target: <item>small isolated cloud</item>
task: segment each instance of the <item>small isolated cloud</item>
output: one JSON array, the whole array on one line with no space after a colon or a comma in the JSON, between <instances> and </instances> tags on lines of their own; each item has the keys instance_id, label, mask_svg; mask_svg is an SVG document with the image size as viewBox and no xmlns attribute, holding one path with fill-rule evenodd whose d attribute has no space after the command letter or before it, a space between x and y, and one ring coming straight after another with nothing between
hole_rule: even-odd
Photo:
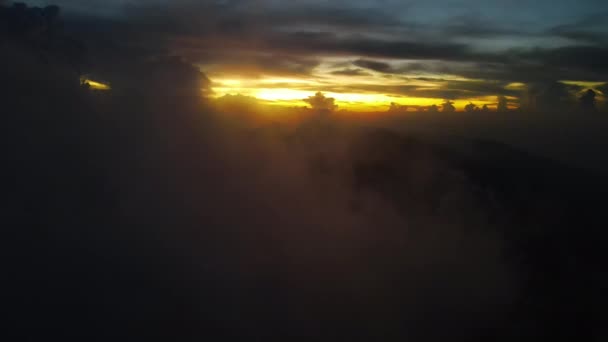
<instances>
[{"instance_id":1,"label":"small isolated cloud","mask_svg":"<svg viewBox=\"0 0 608 342\"><path fill-rule=\"evenodd\" d=\"M322 92L318 92L313 96L311 96L303 100L305 102L309 104L313 110L324 112L331 112L337 109L338 106L335 103L335 99L326 97Z\"/></svg>"}]
</instances>

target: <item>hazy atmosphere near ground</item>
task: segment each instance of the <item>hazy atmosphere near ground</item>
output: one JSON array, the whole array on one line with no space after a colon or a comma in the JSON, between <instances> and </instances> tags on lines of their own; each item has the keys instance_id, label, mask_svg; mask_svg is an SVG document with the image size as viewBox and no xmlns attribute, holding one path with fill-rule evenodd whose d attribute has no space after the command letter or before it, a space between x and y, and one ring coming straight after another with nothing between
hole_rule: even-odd
<instances>
[{"instance_id":1,"label":"hazy atmosphere near ground","mask_svg":"<svg viewBox=\"0 0 608 342\"><path fill-rule=\"evenodd\" d=\"M0 2L0 115L3 119L0 224L5 229L3 298L9 340L106 341L110 340L209 341L253 340L318 341L540 341L548 340L604 341L608 336L606 253L608 148L608 6L602 1L436 1L271 1L109 0Z\"/></svg>"}]
</instances>

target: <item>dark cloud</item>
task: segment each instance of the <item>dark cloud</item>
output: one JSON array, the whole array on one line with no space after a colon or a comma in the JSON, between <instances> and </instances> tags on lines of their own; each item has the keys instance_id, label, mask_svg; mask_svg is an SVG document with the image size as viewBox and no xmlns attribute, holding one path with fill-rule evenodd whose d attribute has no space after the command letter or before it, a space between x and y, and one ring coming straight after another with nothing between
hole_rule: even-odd
<instances>
[{"instance_id":1,"label":"dark cloud","mask_svg":"<svg viewBox=\"0 0 608 342\"><path fill-rule=\"evenodd\" d=\"M573 23L562 24L555 26L548 30L548 33L553 35L571 40L575 42L581 42L598 45L606 44L608 41L608 12L600 12L585 17Z\"/></svg>"},{"instance_id":2,"label":"dark cloud","mask_svg":"<svg viewBox=\"0 0 608 342\"><path fill-rule=\"evenodd\" d=\"M584 48L574 48L577 52L571 54L580 55L580 59L572 57L569 61L556 56L563 53L562 49L539 49L507 53L502 57L505 61L495 62L486 62L473 60L467 61L421 61L407 64L398 68L399 73L410 74L430 74L439 76L450 75L476 79L517 82L532 82L564 79L598 81L606 79L608 75L602 68L598 69L591 66L594 62L601 65L603 61L597 59L602 56L594 57L594 51L589 51L589 56L585 56Z\"/></svg>"},{"instance_id":3,"label":"dark cloud","mask_svg":"<svg viewBox=\"0 0 608 342\"><path fill-rule=\"evenodd\" d=\"M567 68L580 69L597 73L604 73L608 72L608 48L604 47L588 46L570 46L553 49L537 49L527 52L522 53L521 56L530 60L537 61L549 66Z\"/></svg>"},{"instance_id":4,"label":"dark cloud","mask_svg":"<svg viewBox=\"0 0 608 342\"><path fill-rule=\"evenodd\" d=\"M199 63L207 66L211 70L232 73L237 73L241 75L259 76L264 74L288 76L309 75L313 69L319 65L320 61L316 58L283 54L265 53L250 53L244 52L237 55L223 52L219 53L215 53L205 54L201 55L197 53Z\"/></svg>"},{"instance_id":5,"label":"dark cloud","mask_svg":"<svg viewBox=\"0 0 608 342\"><path fill-rule=\"evenodd\" d=\"M357 55L362 56L401 59L430 59L465 60L477 56L466 44L443 42L420 42L405 40L393 40L379 39L362 36L352 36L342 37L330 32L295 32L293 33L276 35L268 40L268 44L272 47L283 48L304 53L311 53L321 55L341 55L348 56Z\"/></svg>"},{"instance_id":6,"label":"dark cloud","mask_svg":"<svg viewBox=\"0 0 608 342\"><path fill-rule=\"evenodd\" d=\"M352 64L359 67L385 73L390 72L392 69L391 65L387 63L378 61L364 59L355 60Z\"/></svg>"},{"instance_id":7,"label":"dark cloud","mask_svg":"<svg viewBox=\"0 0 608 342\"><path fill-rule=\"evenodd\" d=\"M373 31L408 26L393 14L379 8L365 8L329 6L309 6L296 4L289 6L273 6L263 1L248 2L234 1L183 2L181 1L148 3L142 2L130 2L126 8L125 15L129 21L135 23L147 31L166 34L195 36L206 35L226 36L241 39L248 39L278 31L292 31L294 27L305 27L313 30L328 29L339 31L358 32Z\"/></svg>"},{"instance_id":8,"label":"dark cloud","mask_svg":"<svg viewBox=\"0 0 608 342\"><path fill-rule=\"evenodd\" d=\"M369 73L361 69L350 68L346 68L346 69L337 70L332 72L333 75L352 76L366 76L370 75Z\"/></svg>"},{"instance_id":9,"label":"dark cloud","mask_svg":"<svg viewBox=\"0 0 608 342\"><path fill-rule=\"evenodd\" d=\"M557 36L569 39L575 41L579 42L583 42L595 44L605 44L608 40L608 36L606 33L583 30L571 27L572 26L559 26L551 29L549 32Z\"/></svg>"},{"instance_id":10,"label":"dark cloud","mask_svg":"<svg viewBox=\"0 0 608 342\"><path fill-rule=\"evenodd\" d=\"M563 79L598 81L608 79L608 51L603 43L607 32L604 12L542 30L515 25L506 18L490 16L486 13L465 9L439 17L415 18L405 12L392 11L390 6L362 6L294 4L287 7L273 5L272 1L152 2L135 1L126 6L121 15L100 17L73 15L68 24L97 51L91 54L98 64L116 64L126 54L134 54L140 57L179 55L207 70L253 76L268 74L294 76L311 75L325 57L347 57L356 60L351 65L391 75L402 74L433 74L443 78L446 74L465 78L511 82L545 82ZM333 75L364 76L363 71L344 64ZM551 44L535 47L533 41L553 42L556 36L577 42L550 48ZM448 95L459 96L467 89L452 89ZM487 48L489 37L498 47ZM402 65L404 60L416 61ZM387 63L390 58L396 62Z\"/></svg>"},{"instance_id":11,"label":"dark cloud","mask_svg":"<svg viewBox=\"0 0 608 342\"><path fill-rule=\"evenodd\" d=\"M445 82L446 87L452 89L456 89L464 91L473 93L477 95L488 94L495 94L499 93L503 94L508 93L513 94L504 88L509 84L502 81L494 81L490 80L486 81L461 81L451 80Z\"/></svg>"},{"instance_id":12,"label":"dark cloud","mask_svg":"<svg viewBox=\"0 0 608 342\"><path fill-rule=\"evenodd\" d=\"M350 8L346 7L336 8L320 8L310 7L299 11L297 7L288 11L281 11L275 14L273 18L280 21L281 23L315 25L330 26L330 27L354 29L367 28L392 28L411 27L413 24L402 21L393 13L381 8Z\"/></svg>"},{"instance_id":13,"label":"dark cloud","mask_svg":"<svg viewBox=\"0 0 608 342\"><path fill-rule=\"evenodd\" d=\"M519 29L502 27L498 24L490 20L481 19L479 15L468 13L467 14L459 15L451 18L441 25L441 34L445 37L489 38L505 36L528 36L533 33Z\"/></svg>"},{"instance_id":14,"label":"dark cloud","mask_svg":"<svg viewBox=\"0 0 608 342\"><path fill-rule=\"evenodd\" d=\"M474 97L495 96L502 95L520 97L523 90L507 88L508 82L494 81L459 81L433 80L437 85L437 87L427 87L416 84L415 79L409 80L405 79L403 84L397 85L368 84L364 83L356 83L345 85L329 85L325 90L335 92L356 92L368 93L373 92L398 96L422 97L446 99L466 99ZM307 90L314 90L314 87Z\"/></svg>"},{"instance_id":15,"label":"dark cloud","mask_svg":"<svg viewBox=\"0 0 608 342\"><path fill-rule=\"evenodd\" d=\"M364 10L292 11L288 12L270 11L261 16L257 11L238 2L214 3L216 2L179 7L166 5L132 5L127 7L124 17L113 20L92 18L88 17L77 25L92 33L103 31L106 38L111 37L128 45L149 46L150 49L168 49L189 52L188 59L200 54L213 55L225 55L225 51L236 53L253 51L271 54L298 54L302 56L335 55L357 55L373 57L402 58L411 58L464 59L469 53L467 46L459 43L441 42L418 42L416 37L406 41L386 37L381 39L368 37L366 33L356 33L351 30L345 30L344 26L360 27L363 32L377 32L385 27L409 27L390 16L373 15L374 11ZM313 28L318 24L324 24L318 29ZM306 26L308 30L297 29ZM96 25L90 25L92 21L96 21Z\"/></svg>"}]
</instances>

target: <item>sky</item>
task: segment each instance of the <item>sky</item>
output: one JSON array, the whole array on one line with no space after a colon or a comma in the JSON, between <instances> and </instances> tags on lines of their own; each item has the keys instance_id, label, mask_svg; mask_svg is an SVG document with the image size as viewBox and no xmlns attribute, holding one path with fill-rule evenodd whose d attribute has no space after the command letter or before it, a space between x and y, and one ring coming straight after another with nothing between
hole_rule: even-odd
<instances>
[{"instance_id":1,"label":"sky","mask_svg":"<svg viewBox=\"0 0 608 342\"><path fill-rule=\"evenodd\" d=\"M310 0L223 0L205 1L183 0L53 0L87 40L97 41L97 47L106 51L107 60L112 60L111 49L142 55L167 54L181 56L204 72L210 80L214 97L239 94L255 97L269 103L290 106L305 106L304 99L319 91L335 99L340 108L367 111L386 109L392 102L413 107L439 105L446 99L454 101L458 109L470 102L495 108L498 95L507 97L510 108L525 105L526 94L533 90L543 94L557 93L556 84L574 98L590 88L598 93L598 99L602 100L608 78L608 2L600 0L565 1L481 0L457 1L342 0L332 1ZM47 5L50 1L29 1L33 5Z\"/></svg>"}]
</instances>

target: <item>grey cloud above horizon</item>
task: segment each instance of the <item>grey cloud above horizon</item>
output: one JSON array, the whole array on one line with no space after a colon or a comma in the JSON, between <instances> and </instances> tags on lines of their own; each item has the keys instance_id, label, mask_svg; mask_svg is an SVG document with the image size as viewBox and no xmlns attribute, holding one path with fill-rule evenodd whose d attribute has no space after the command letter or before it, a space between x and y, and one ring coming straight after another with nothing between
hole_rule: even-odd
<instances>
[{"instance_id":1,"label":"grey cloud above horizon","mask_svg":"<svg viewBox=\"0 0 608 342\"><path fill-rule=\"evenodd\" d=\"M563 79L600 82L608 79L608 2L590 0L572 4L562 1L538 1L533 4L523 1L442 1L433 2L413 1L406 3L398 1L295 1L288 3L271 0L224 0L199 2L189 0L119 1L92 0L86 4L72 0L53 1L65 8L71 25L84 37L102 37L104 41L115 41L114 47L135 49L141 55L163 52L179 55L196 64L222 70L239 67L243 73L285 75L312 75L325 58L351 58L351 65L332 70L327 74L357 77L376 72L391 75L447 75L493 82L550 82ZM492 88L504 95L510 95L509 90ZM100 11L101 3L106 3L105 10ZM46 1L32 1L34 5Z\"/></svg>"}]
</instances>

